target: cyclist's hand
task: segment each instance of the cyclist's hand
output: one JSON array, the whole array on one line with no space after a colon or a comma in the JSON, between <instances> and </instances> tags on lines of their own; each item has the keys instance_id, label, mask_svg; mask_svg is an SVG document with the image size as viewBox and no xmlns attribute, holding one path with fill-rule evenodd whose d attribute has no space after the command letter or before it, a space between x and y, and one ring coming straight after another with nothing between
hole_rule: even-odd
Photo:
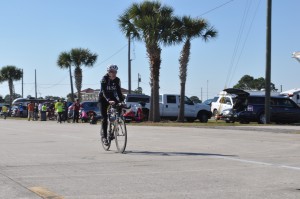
<instances>
[{"instance_id":1,"label":"cyclist's hand","mask_svg":"<svg viewBox=\"0 0 300 199\"><path fill-rule=\"evenodd\" d=\"M109 101L110 106L111 105L115 105L115 101Z\"/></svg>"}]
</instances>

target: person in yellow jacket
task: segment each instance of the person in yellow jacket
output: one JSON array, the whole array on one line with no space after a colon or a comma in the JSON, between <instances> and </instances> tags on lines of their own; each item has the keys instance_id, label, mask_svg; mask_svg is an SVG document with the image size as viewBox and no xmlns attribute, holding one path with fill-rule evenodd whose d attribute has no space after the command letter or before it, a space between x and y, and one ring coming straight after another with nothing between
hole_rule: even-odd
<instances>
[{"instance_id":1,"label":"person in yellow jacket","mask_svg":"<svg viewBox=\"0 0 300 199\"><path fill-rule=\"evenodd\" d=\"M8 110L7 106L3 105L2 107L2 111L4 118L5 119L6 119L8 111Z\"/></svg>"},{"instance_id":2,"label":"person in yellow jacket","mask_svg":"<svg viewBox=\"0 0 300 199\"><path fill-rule=\"evenodd\" d=\"M58 122L60 122L61 124L62 120L63 108L63 104L60 100L56 100L58 101L55 103L55 109L58 114Z\"/></svg>"}]
</instances>

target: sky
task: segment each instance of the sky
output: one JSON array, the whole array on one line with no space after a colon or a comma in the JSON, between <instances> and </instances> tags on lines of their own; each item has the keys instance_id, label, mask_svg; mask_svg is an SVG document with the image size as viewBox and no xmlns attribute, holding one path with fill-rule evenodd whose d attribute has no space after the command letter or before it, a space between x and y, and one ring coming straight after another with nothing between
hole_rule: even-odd
<instances>
[{"instance_id":1,"label":"sky","mask_svg":"<svg viewBox=\"0 0 300 199\"><path fill-rule=\"evenodd\" d=\"M116 63L119 67L118 76L121 80L123 88L128 89L128 41L120 29L117 19L133 2L143 2L139 0L0 0L0 68L7 65L13 65L24 70L24 97L29 95L35 96L34 74L36 69L37 79L37 97L54 96L65 97L70 91L70 82L68 70L59 69L56 62L60 53L64 51L69 51L73 48L87 48L93 53L98 53L98 59L93 68L83 68L83 80L82 89L90 88L99 90L101 77L105 74L107 65ZM256 78L265 77L266 53L266 0L161 0L161 4L173 7L175 15L181 16L185 15L204 18L218 31L218 36L205 43L200 37L191 41L191 54L188 66L188 73L186 85L186 96L197 96L203 100L214 97L225 88L233 87L243 75L250 75ZM298 21L300 17L300 0L272 0L272 37L271 82L281 91L300 87L300 63L291 57L292 53L300 50L299 42L300 28ZM178 61L183 43L171 46L162 46L162 60L160 74L160 94L180 94L179 67ZM138 74L142 75L140 84L145 94L150 94L149 78L150 74L149 64L144 43L140 41L131 41L132 91L138 87ZM4 96L9 94L8 83L4 82L0 86L0 95ZM21 80L14 82L16 93L22 94Z\"/></svg>"}]
</instances>

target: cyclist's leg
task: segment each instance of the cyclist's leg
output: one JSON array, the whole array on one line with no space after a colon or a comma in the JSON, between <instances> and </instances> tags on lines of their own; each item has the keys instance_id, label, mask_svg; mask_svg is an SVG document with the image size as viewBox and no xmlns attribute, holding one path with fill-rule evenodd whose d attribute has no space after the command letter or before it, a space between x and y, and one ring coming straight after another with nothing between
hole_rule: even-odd
<instances>
[{"instance_id":1,"label":"cyclist's leg","mask_svg":"<svg viewBox=\"0 0 300 199\"><path fill-rule=\"evenodd\" d=\"M107 138L107 128L108 124L107 121L108 117L107 113L107 109L109 105L107 101L105 100L101 100L101 104L100 108L101 108L102 121L103 137L103 138Z\"/></svg>"}]
</instances>

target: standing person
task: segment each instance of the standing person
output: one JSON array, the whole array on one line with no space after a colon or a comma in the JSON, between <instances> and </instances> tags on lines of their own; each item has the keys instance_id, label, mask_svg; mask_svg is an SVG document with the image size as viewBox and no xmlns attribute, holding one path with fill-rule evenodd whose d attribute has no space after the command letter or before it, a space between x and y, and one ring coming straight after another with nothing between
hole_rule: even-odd
<instances>
[{"instance_id":1,"label":"standing person","mask_svg":"<svg viewBox=\"0 0 300 199\"><path fill-rule=\"evenodd\" d=\"M39 102L38 107L39 116L41 121L43 120L41 119L42 117L41 118L42 110L42 104L43 103Z\"/></svg>"},{"instance_id":2,"label":"standing person","mask_svg":"<svg viewBox=\"0 0 300 199\"><path fill-rule=\"evenodd\" d=\"M76 120L76 123L78 123L79 117L80 103L78 98L73 104L73 122L74 124Z\"/></svg>"},{"instance_id":3,"label":"standing person","mask_svg":"<svg viewBox=\"0 0 300 199\"><path fill-rule=\"evenodd\" d=\"M58 121L56 121L61 123L62 121L63 107L63 103L58 99L56 103L55 104L55 109L58 114Z\"/></svg>"},{"instance_id":4,"label":"standing person","mask_svg":"<svg viewBox=\"0 0 300 199\"><path fill-rule=\"evenodd\" d=\"M119 78L117 76L118 66L116 65L109 65L107 68L107 73L102 77L101 84L101 90L99 94L99 100L101 104L101 113L103 118L102 122L102 126L103 132L102 139L104 144L108 144L107 137L107 125L108 125L107 121L108 117L107 113L107 109L109 105L113 105L117 103L123 102L124 100L121 90L121 82Z\"/></svg>"},{"instance_id":5,"label":"standing person","mask_svg":"<svg viewBox=\"0 0 300 199\"><path fill-rule=\"evenodd\" d=\"M24 112L23 104L21 103L18 108L19 110L19 116L22 117L23 117L23 110Z\"/></svg>"},{"instance_id":6,"label":"standing person","mask_svg":"<svg viewBox=\"0 0 300 199\"><path fill-rule=\"evenodd\" d=\"M34 120L33 116L34 108L34 104L35 103L32 102L28 103L27 107L28 113L28 120L29 122L31 117L33 121Z\"/></svg>"},{"instance_id":7,"label":"standing person","mask_svg":"<svg viewBox=\"0 0 300 199\"><path fill-rule=\"evenodd\" d=\"M7 106L3 105L2 107L2 111L4 118L5 119L6 119L8 111L8 110Z\"/></svg>"},{"instance_id":8,"label":"standing person","mask_svg":"<svg viewBox=\"0 0 300 199\"><path fill-rule=\"evenodd\" d=\"M68 112L68 108L66 100L64 103L63 112L64 117L64 121L67 121L69 124Z\"/></svg>"},{"instance_id":9,"label":"standing person","mask_svg":"<svg viewBox=\"0 0 300 199\"><path fill-rule=\"evenodd\" d=\"M46 104L43 104L42 107L41 117L41 121L46 121L47 116L46 118L47 107Z\"/></svg>"},{"instance_id":10,"label":"standing person","mask_svg":"<svg viewBox=\"0 0 300 199\"><path fill-rule=\"evenodd\" d=\"M38 112L39 112L38 108L38 104L36 102L34 105L34 120L37 121L38 121Z\"/></svg>"}]
</instances>

